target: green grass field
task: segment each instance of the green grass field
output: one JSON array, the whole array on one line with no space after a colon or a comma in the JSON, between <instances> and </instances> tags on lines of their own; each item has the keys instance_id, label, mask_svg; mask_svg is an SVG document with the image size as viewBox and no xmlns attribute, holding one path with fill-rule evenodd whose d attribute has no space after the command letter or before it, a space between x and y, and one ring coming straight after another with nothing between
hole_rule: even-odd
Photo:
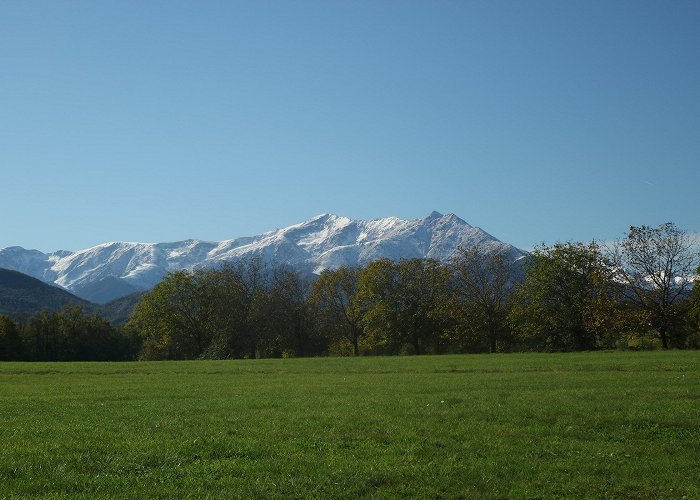
<instances>
[{"instance_id":1,"label":"green grass field","mask_svg":"<svg viewBox=\"0 0 700 500\"><path fill-rule=\"evenodd\" d=\"M102 363L0 363L0 497L326 497L409 496L432 497L700 497L700 352L614 353L345 358L231 361Z\"/></svg>"}]
</instances>

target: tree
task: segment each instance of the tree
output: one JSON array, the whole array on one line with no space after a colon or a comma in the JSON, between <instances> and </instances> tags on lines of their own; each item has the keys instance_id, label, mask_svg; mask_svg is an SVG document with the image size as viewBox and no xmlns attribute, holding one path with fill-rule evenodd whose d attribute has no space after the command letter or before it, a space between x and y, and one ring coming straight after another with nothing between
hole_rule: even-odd
<instances>
[{"instance_id":1,"label":"tree","mask_svg":"<svg viewBox=\"0 0 700 500\"><path fill-rule=\"evenodd\" d=\"M280 354L302 356L306 356L324 351L325 347L316 334L314 310L308 299L311 289L311 283L297 272L282 267L275 270L269 297L269 311L268 316L271 320L268 325L269 335L270 354L276 355Z\"/></svg>"},{"instance_id":2,"label":"tree","mask_svg":"<svg viewBox=\"0 0 700 500\"><path fill-rule=\"evenodd\" d=\"M517 333L522 341L539 349L554 350L581 350L598 348L603 333L600 328L605 323L601 317L606 308L615 305L614 285L598 244L594 242L589 244L575 243L558 243L551 247L543 245L533 251L525 268L525 279L514 294L513 307L509 315L509 322Z\"/></svg>"},{"instance_id":3,"label":"tree","mask_svg":"<svg viewBox=\"0 0 700 500\"><path fill-rule=\"evenodd\" d=\"M211 331L208 327L208 312L205 306L204 271L188 271L184 270L169 274L149 292L144 295L134 309L127 324L127 328L136 330L144 339L144 358L149 359L192 359L200 356L211 340Z\"/></svg>"},{"instance_id":4,"label":"tree","mask_svg":"<svg viewBox=\"0 0 700 500\"><path fill-rule=\"evenodd\" d=\"M171 273L149 293L145 294L135 308L127 326L129 330L137 331L145 339L143 357L150 359L175 359L249 357L253 358L265 353L269 346L266 337L270 332L269 326L274 318L270 309L271 277L258 258L224 265L217 269L203 269Z\"/></svg>"},{"instance_id":5,"label":"tree","mask_svg":"<svg viewBox=\"0 0 700 500\"><path fill-rule=\"evenodd\" d=\"M687 341L686 347L698 349L700 346L700 266L696 272L692 290L690 294L689 304L687 318L687 325L690 331Z\"/></svg>"},{"instance_id":6,"label":"tree","mask_svg":"<svg viewBox=\"0 0 700 500\"><path fill-rule=\"evenodd\" d=\"M23 359L23 348L21 336L16 324L7 316L0 315L0 361L10 361Z\"/></svg>"},{"instance_id":7,"label":"tree","mask_svg":"<svg viewBox=\"0 0 700 500\"><path fill-rule=\"evenodd\" d=\"M491 353L498 351L498 343L507 337L507 317L510 309L512 295L515 289L514 265L503 251L491 252L477 245L469 248L459 248L457 256L450 261L453 275L454 304L453 311L458 331L456 341L462 343L467 336L469 346L477 347L485 341L488 349Z\"/></svg>"},{"instance_id":8,"label":"tree","mask_svg":"<svg viewBox=\"0 0 700 500\"><path fill-rule=\"evenodd\" d=\"M370 264L360 272L358 291L358 298L365 313L363 317L362 324L371 347L380 352L397 352L404 345L411 346L413 353L421 354L435 347L445 327L446 318L442 313L449 276L449 271L437 261L429 259L410 259L395 263L387 259L381 259Z\"/></svg>"},{"instance_id":9,"label":"tree","mask_svg":"<svg viewBox=\"0 0 700 500\"><path fill-rule=\"evenodd\" d=\"M202 292L201 296L202 304L203 327L209 332L208 340L199 357L213 359L223 359L243 357L250 352L250 341L248 337L246 289L240 267L227 264L215 269L208 269L202 272Z\"/></svg>"},{"instance_id":10,"label":"tree","mask_svg":"<svg viewBox=\"0 0 700 500\"><path fill-rule=\"evenodd\" d=\"M237 284L237 298L239 302L235 309L236 313L235 322L237 326L237 331L231 331L246 345L248 358L256 358L261 354L260 350L264 345L270 331L268 327L270 322L270 295L272 275L272 271L265 266L261 258L255 258L242 260L223 266L222 271L228 273Z\"/></svg>"},{"instance_id":11,"label":"tree","mask_svg":"<svg viewBox=\"0 0 700 500\"><path fill-rule=\"evenodd\" d=\"M627 237L610 246L607 251L614 273L614 279L624 285L623 291L626 299L641 309L647 316L649 326L658 332L663 348L682 345L681 339L685 300L688 296L697 270L700 265L700 256L695 245L696 241L672 223L668 222L654 228L647 226L631 226Z\"/></svg>"},{"instance_id":12,"label":"tree","mask_svg":"<svg viewBox=\"0 0 700 500\"><path fill-rule=\"evenodd\" d=\"M30 317L22 331L23 341L27 358L33 361L52 361L59 360L61 355L60 338L60 334L55 315L47 311L43 311Z\"/></svg>"},{"instance_id":13,"label":"tree","mask_svg":"<svg viewBox=\"0 0 700 500\"><path fill-rule=\"evenodd\" d=\"M362 312L357 295L360 271L356 268L352 268L343 266L335 270L324 270L313 285L309 300L313 307L318 311L320 326L331 339L340 339L349 343L355 356L360 355L359 342L363 334L362 321Z\"/></svg>"},{"instance_id":14,"label":"tree","mask_svg":"<svg viewBox=\"0 0 700 500\"><path fill-rule=\"evenodd\" d=\"M45 311L31 317L21 332L23 337L26 358L36 361L97 361L133 359L134 349L133 341L102 318L96 315L87 315L80 307L70 306L56 312Z\"/></svg>"}]
</instances>

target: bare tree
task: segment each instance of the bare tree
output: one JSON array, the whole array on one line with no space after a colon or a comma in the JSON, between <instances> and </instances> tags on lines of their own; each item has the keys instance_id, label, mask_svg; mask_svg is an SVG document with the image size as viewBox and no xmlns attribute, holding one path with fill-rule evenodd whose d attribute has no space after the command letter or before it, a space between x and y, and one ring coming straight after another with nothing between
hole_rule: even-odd
<instances>
[{"instance_id":1,"label":"bare tree","mask_svg":"<svg viewBox=\"0 0 700 500\"><path fill-rule=\"evenodd\" d=\"M695 239L669 221L655 228L647 226L631 227L627 237L608 247L608 257L612 265L615 280L622 286L625 298L634 303L646 313L649 325L659 333L663 348L670 346L674 332L681 320L681 305L688 295L700 264L700 255L697 250Z\"/></svg>"}]
</instances>

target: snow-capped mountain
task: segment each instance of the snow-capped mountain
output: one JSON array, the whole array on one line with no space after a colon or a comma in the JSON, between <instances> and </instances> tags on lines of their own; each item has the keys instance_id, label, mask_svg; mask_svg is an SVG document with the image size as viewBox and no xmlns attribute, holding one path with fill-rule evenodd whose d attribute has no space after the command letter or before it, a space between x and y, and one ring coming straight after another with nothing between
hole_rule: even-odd
<instances>
[{"instance_id":1,"label":"snow-capped mountain","mask_svg":"<svg viewBox=\"0 0 700 500\"><path fill-rule=\"evenodd\" d=\"M147 243L113 242L74 252L60 251L47 254L18 247L0 248L0 268L15 270L62 287L83 298L100 303L155 286L168 272L199 267L214 266L223 262L257 256L267 261L286 264L303 271L318 273L327 268L336 268L342 265L363 265L383 257L397 260L407 258L425 257L445 261L452 257L459 246L467 247L478 244L488 249L506 251L514 261L524 256L524 252L495 238L479 228L472 226L453 214L444 215L434 212L424 219L404 220L394 217L371 220L354 220L329 214L320 215L305 222L255 236L215 242L195 240L153 244Z\"/></svg>"}]
</instances>

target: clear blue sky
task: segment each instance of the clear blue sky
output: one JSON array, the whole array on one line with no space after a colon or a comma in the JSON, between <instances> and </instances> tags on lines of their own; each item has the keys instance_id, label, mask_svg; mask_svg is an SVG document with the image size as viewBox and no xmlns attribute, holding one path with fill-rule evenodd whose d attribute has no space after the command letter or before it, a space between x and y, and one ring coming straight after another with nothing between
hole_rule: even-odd
<instances>
[{"instance_id":1,"label":"clear blue sky","mask_svg":"<svg viewBox=\"0 0 700 500\"><path fill-rule=\"evenodd\" d=\"M107 241L172 241L189 238L217 240L263 232L328 212L355 218L422 217L434 210L454 213L507 242L527 249L541 241L615 239L630 225L655 225L668 220L689 231L700 232L700 2L693 0L661 1L404 1L67 1L0 1L0 247L16 245L44 250L79 249Z\"/></svg>"}]
</instances>

